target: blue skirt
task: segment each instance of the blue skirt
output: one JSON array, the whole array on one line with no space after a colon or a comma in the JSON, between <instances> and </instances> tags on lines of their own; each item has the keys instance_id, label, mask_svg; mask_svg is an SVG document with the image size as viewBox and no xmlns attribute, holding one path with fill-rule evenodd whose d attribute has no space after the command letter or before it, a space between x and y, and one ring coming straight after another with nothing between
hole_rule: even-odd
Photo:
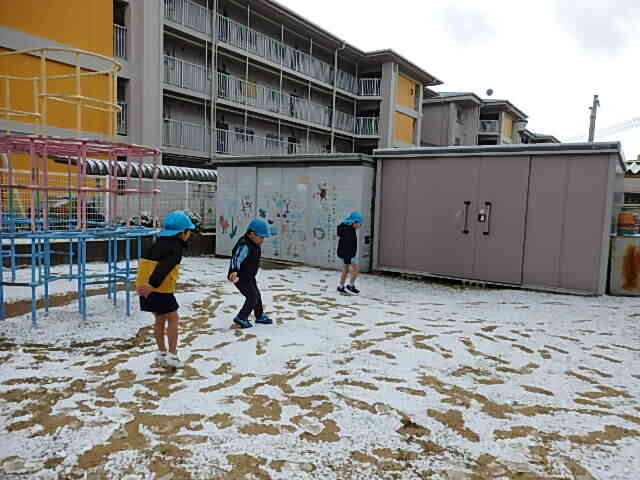
<instances>
[{"instance_id":1,"label":"blue skirt","mask_svg":"<svg viewBox=\"0 0 640 480\"><path fill-rule=\"evenodd\" d=\"M153 292L147 297L140 297L140 306L142 311L155 313L158 314L167 314L178 310L179 306L175 297L174 294L166 293Z\"/></svg>"}]
</instances>

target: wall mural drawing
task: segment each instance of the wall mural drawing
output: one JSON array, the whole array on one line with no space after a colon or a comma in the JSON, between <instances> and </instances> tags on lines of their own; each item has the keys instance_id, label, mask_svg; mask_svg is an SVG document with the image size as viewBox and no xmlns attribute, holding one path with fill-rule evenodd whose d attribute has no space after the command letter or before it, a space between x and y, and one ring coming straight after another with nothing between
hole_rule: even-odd
<instances>
[{"instance_id":1,"label":"wall mural drawing","mask_svg":"<svg viewBox=\"0 0 640 480\"><path fill-rule=\"evenodd\" d=\"M223 167L218 173L223 192L218 197L220 235L216 244L217 254L229 255L233 243L244 227L256 215L269 223L271 237L263 246L263 257L298 262L327 267L338 266L336 255L337 236L336 227L351 211L360 210L365 216L365 226L359 234L360 238L358 254L361 260L369 258L371 245L362 240L370 234L371 197L374 177L373 168L365 166L315 167L251 167L252 173L245 167ZM363 260L362 267L367 268Z\"/></svg>"}]
</instances>

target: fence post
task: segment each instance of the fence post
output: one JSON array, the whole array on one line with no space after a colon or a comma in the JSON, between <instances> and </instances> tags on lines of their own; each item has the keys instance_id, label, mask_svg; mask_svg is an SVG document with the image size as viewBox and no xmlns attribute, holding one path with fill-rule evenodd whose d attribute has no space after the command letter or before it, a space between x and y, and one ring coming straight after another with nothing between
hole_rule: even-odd
<instances>
[{"instance_id":1,"label":"fence post","mask_svg":"<svg viewBox=\"0 0 640 480\"><path fill-rule=\"evenodd\" d=\"M111 219L111 215L110 207L111 197L112 193L106 192L101 195L104 195L103 203L104 207L104 215L105 223L109 224L110 223L109 219ZM101 188L103 182L107 184L107 176L100 176ZM107 185L109 189L112 185Z\"/></svg>"},{"instance_id":2,"label":"fence post","mask_svg":"<svg viewBox=\"0 0 640 480\"><path fill-rule=\"evenodd\" d=\"M188 181L185 181L185 193L184 210L189 210L189 205L190 185L190 181L186 180Z\"/></svg>"}]
</instances>

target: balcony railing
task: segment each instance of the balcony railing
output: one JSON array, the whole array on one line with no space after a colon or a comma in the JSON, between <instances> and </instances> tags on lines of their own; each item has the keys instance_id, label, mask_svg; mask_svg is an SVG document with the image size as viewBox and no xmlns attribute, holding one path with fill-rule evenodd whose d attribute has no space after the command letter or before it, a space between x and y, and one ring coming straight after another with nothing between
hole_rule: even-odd
<instances>
[{"instance_id":1,"label":"balcony railing","mask_svg":"<svg viewBox=\"0 0 640 480\"><path fill-rule=\"evenodd\" d=\"M294 143L282 140L275 135L264 137L242 132L236 132L228 130L216 129L216 147L217 153L226 154L253 154L258 155L262 154L281 155L304 153L308 152L307 146L300 143Z\"/></svg>"},{"instance_id":2,"label":"balcony railing","mask_svg":"<svg viewBox=\"0 0 640 480\"><path fill-rule=\"evenodd\" d=\"M119 102L118 103L122 110L117 112L117 134L125 136L128 135L128 107L127 103Z\"/></svg>"},{"instance_id":3,"label":"balcony railing","mask_svg":"<svg viewBox=\"0 0 640 480\"><path fill-rule=\"evenodd\" d=\"M217 24L218 40L282 66L304 74L328 84L333 84L333 67L329 64L297 49L291 47L275 39L224 16L218 15ZM347 72L338 69L336 86L356 94L358 87L355 76Z\"/></svg>"},{"instance_id":4,"label":"balcony railing","mask_svg":"<svg viewBox=\"0 0 640 480\"><path fill-rule=\"evenodd\" d=\"M323 145L309 145L283 140L276 135L260 136L248 133L223 129L215 129L215 144L216 152L220 154L241 155L245 154L258 155L283 155L303 153L323 153ZM210 135L208 129L203 125L179 120L165 119L163 127L163 145L170 147L208 153L210 152Z\"/></svg>"},{"instance_id":5,"label":"balcony railing","mask_svg":"<svg viewBox=\"0 0 640 480\"><path fill-rule=\"evenodd\" d=\"M359 80L359 96L381 96L380 84L381 86L381 79L377 78L363 78Z\"/></svg>"},{"instance_id":6,"label":"balcony railing","mask_svg":"<svg viewBox=\"0 0 640 480\"><path fill-rule=\"evenodd\" d=\"M164 0L164 14L165 18L174 22L191 28L197 31L207 34L211 34L211 10L190 0Z\"/></svg>"},{"instance_id":7,"label":"balcony railing","mask_svg":"<svg viewBox=\"0 0 640 480\"><path fill-rule=\"evenodd\" d=\"M329 107L314 103L302 98L284 93L272 88L250 82L222 73L218 73L218 97L240 104L245 105L313 123L327 127L331 126L331 111Z\"/></svg>"},{"instance_id":8,"label":"balcony railing","mask_svg":"<svg viewBox=\"0 0 640 480\"><path fill-rule=\"evenodd\" d=\"M353 133L355 130L355 116L340 111L336 111L335 125L335 129L340 130L347 132Z\"/></svg>"},{"instance_id":9,"label":"balcony railing","mask_svg":"<svg viewBox=\"0 0 640 480\"><path fill-rule=\"evenodd\" d=\"M171 147L196 151L205 153L210 151L210 137L207 128L203 125L179 120L165 119L163 127L163 145Z\"/></svg>"},{"instance_id":10,"label":"balcony railing","mask_svg":"<svg viewBox=\"0 0 640 480\"><path fill-rule=\"evenodd\" d=\"M480 120L480 127L479 131L483 133L488 133L495 134L499 133L499 121L497 120Z\"/></svg>"},{"instance_id":11,"label":"balcony railing","mask_svg":"<svg viewBox=\"0 0 640 480\"><path fill-rule=\"evenodd\" d=\"M113 27L113 39L114 43L113 48L114 56L120 58L127 59L127 31L126 27L120 25L114 24Z\"/></svg>"},{"instance_id":12,"label":"balcony railing","mask_svg":"<svg viewBox=\"0 0 640 480\"><path fill-rule=\"evenodd\" d=\"M356 117L356 135L379 136L379 117Z\"/></svg>"},{"instance_id":13,"label":"balcony railing","mask_svg":"<svg viewBox=\"0 0 640 480\"><path fill-rule=\"evenodd\" d=\"M350 73L340 70L338 71L336 82L336 87L356 94L358 93L358 83L356 77Z\"/></svg>"},{"instance_id":14,"label":"balcony railing","mask_svg":"<svg viewBox=\"0 0 640 480\"><path fill-rule=\"evenodd\" d=\"M171 85L203 93L209 93L211 86L211 82L208 76L208 71L204 65L188 62L171 56L165 55L164 60L164 82Z\"/></svg>"}]
</instances>

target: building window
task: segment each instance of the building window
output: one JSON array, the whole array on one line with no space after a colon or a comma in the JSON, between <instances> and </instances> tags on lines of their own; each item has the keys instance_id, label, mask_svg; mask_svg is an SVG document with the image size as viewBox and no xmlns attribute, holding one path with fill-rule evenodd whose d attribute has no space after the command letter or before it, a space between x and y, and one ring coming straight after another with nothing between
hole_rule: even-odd
<instances>
[{"instance_id":1,"label":"building window","mask_svg":"<svg viewBox=\"0 0 640 480\"><path fill-rule=\"evenodd\" d=\"M640 193L629 192L625 192L624 195L624 203L628 205L640 205Z\"/></svg>"},{"instance_id":2,"label":"building window","mask_svg":"<svg viewBox=\"0 0 640 480\"><path fill-rule=\"evenodd\" d=\"M117 195L124 195L125 193L125 189L127 188L127 184L126 179L122 178L118 178L117 181Z\"/></svg>"},{"instance_id":3,"label":"building window","mask_svg":"<svg viewBox=\"0 0 640 480\"><path fill-rule=\"evenodd\" d=\"M456 146L460 146L461 144L461 139L458 137L455 138L455 143L454 143Z\"/></svg>"},{"instance_id":4,"label":"building window","mask_svg":"<svg viewBox=\"0 0 640 480\"><path fill-rule=\"evenodd\" d=\"M464 121L464 110L460 107L456 107L456 118L458 123L463 123Z\"/></svg>"},{"instance_id":5,"label":"building window","mask_svg":"<svg viewBox=\"0 0 640 480\"><path fill-rule=\"evenodd\" d=\"M288 141L287 152L289 154L294 154L298 153L298 139L295 137L288 137Z\"/></svg>"},{"instance_id":6,"label":"building window","mask_svg":"<svg viewBox=\"0 0 640 480\"><path fill-rule=\"evenodd\" d=\"M239 141L243 142L245 141L249 143L253 143L254 137L254 131L249 129L247 129L240 127L235 127L236 140Z\"/></svg>"}]
</instances>

